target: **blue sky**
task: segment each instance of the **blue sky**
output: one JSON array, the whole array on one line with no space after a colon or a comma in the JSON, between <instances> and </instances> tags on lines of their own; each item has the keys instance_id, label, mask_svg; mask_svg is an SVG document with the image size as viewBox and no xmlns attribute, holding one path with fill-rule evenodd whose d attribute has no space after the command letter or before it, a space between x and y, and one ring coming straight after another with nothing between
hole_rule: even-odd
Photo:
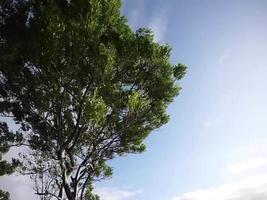
<instances>
[{"instance_id":1,"label":"blue sky","mask_svg":"<svg viewBox=\"0 0 267 200\"><path fill-rule=\"evenodd\" d=\"M181 93L169 107L170 122L158 130L156 130L146 139L147 149L145 153L117 158L109 164L114 167L114 174L112 179L103 181L95 185L95 191L105 200L205 200L267 200L267 77L267 1L263 0L137 0L124 0L122 12L128 19L129 23L133 29L140 27L149 27L154 31L157 42L170 44L173 49L171 59L172 63L182 62L188 65L188 72L185 78L180 83L183 89ZM31 190L27 180L16 177L2 179L1 186L10 190L15 200L31 198L26 196ZM11 187L15 184L20 186L17 192Z\"/></svg>"},{"instance_id":2,"label":"blue sky","mask_svg":"<svg viewBox=\"0 0 267 200\"><path fill-rule=\"evenodd\" d=\"M211 199L215 200L234 199L252 199L261 200L266 199L267 147L267 48L267 1L226 0L222 1L216 0L203 1L191 0L124 0L122 13L128 18L129 23L133 29L140 27L150 27L154 31L156 41L170 44L173 48L171 60L172 63L182 62L188 65L188 72L184 80L180 83L183 88L180 96L176 98L168 109L171 119L169 123L160 129L153 132L146 140L147 152L141 155L132 155L117 159L111 163L114 168L114 175L112 179L96 185L96 190L107 200L137 199L142 200L152 199L157 200L194 200Z\"/></svg>"}]
</instances>

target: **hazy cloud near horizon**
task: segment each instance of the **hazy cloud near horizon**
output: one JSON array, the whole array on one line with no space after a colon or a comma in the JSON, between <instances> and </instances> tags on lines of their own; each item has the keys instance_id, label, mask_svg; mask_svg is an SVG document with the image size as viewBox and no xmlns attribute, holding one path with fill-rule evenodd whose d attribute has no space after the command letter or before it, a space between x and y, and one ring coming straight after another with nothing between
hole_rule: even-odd
<instances>
[{"instance_id":1,"label":"hazy cloud near horizon","mask_svg":"<svg viewBox=\"0 0 267 200\"><path fill-rule=\"evenodd\" d=\"M222 184L204 188L199 188L195 190L181 194L170 199L173 200L236 200L267 200L267 175L266 171L267 165L267 161L266 157L267 153L265 146L267 146L267 141L261 141L252 143L241 149L236 149L237 152L241 152L240 156L244 158L238 162L233 163L223 169L225 181Z\"/></svg>"}]
</instances>

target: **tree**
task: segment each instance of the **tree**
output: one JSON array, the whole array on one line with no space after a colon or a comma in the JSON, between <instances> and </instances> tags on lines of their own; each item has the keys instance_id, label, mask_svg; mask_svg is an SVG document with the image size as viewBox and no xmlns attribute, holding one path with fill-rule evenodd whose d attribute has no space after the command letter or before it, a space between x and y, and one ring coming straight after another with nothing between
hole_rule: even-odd
<instances>
[{"instance_id":1,"label":"tree","mask_svg":"<svg viewBox=\"0 0 267 200\"><path fill-rule=\"evenodd\" d=\"M6 161L2 159L3 154L7 152L12 144L16 142L16 143L20 141L19 137L20 138L21 138L19 133L14 134L14 133L9 130L7 124L4 122L0 122L0 176L12 174L15 170L19 163L20 162L16 159L12 159L12 161L11 163ZM9 200L9 193L4 191L0 190L0 200Z\"/></svg>"},{"instance_id":2,"label":"tree","mask_svg":"<svg viewBox=\"0 0 267 200\"><path fill-rule=\"evenodd\" d=\"M167 107L179 92L180 88L177 82L184 76L186 69L184 64L172 65L169 61L171 49L168 45L161 45L153 41L153 35L151 31L143 28L133 32L127 24L125 18L120 15L121 0L77 0L73 1L61 0L23 0L19 1L5 0L0 2L0 110L3 119L11 117L20 127L12 140L11 145L22 146L29 149L28 154L22 154L19 170L22 174L29 175L34 182L36 193L43 199L99 199L92 192L91 184L95 181L111 176L113 170L105 163L116 155L120 156L129 153L139 153L145 151L145 146L142 142L149 134L153 130L168 122ZM2 131L1 136L6 137L9 131Z\"/></svg>"},{"instance_id":3,"label":"tree","mask_svg":"<svg viewBox=\"0 0 267 200\"><path fill-rule=\"evenodd\" d=\"M0 200L10 200L10 196L9 193L4 191L0 190Z\"/></svg>"}]
</instances>

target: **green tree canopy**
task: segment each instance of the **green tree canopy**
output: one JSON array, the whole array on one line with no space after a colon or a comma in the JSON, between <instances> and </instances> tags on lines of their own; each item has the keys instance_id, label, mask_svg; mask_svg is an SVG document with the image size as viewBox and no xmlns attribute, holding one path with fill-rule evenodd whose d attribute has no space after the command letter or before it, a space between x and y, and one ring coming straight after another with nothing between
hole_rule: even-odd
<instances>
[{"instance_id":1,"label":"green tree canopy","mask_svg":"<svg viewBox=\"0 0 267 200\"><path fill-rule=\"evenodd\" d=\"M143 141L151 131L167 123L168 119L166 109L180 90L177 80L181 79L185 73L186 67L182 64L172 65L169 60L171 49L168 45L161 45L155 42L151 31L143 28L133 32L127 24L125 18L121 16L120 11L121 4L120 0L77 0L73 1L61 0L22 0L18 1L8 0L2 0L0 5L0 111L2 116L13 118L20 128L13 136L12 145L23 145L30 149L29 154L23 154L19 168L21 173L30 175L35 184L36 194L47 199L97 199L98 197L91 194L91 182L112 175L112 169L104 163L117 155L123 155L127 153L138 153L146 150ZM9 131L1 131L1 137L6 137Z\"/></svg>"}]
</instances>

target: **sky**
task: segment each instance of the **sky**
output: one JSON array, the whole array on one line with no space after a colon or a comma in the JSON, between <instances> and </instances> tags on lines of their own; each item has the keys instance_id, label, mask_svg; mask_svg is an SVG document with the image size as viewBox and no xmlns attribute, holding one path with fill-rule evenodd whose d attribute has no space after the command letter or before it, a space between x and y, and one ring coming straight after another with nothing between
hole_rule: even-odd
<instances>
[{"instance_id":1,"label":"sky","mask_svg":"<svg viewBox=\"0 0 267 200\"><path fill-rule=\"evenodd\" d=\"M126 16L131 27L135 30L140 27L149 27L154 31L155 41L163 44L168 43L172 48L171 62L175 64L181 62L188 66L188 71L185 77L180 83L183 89L180 94L168 108L170 119L169 123L154 131L145 141L148 150L142 154L120 157L108 163L114 168L114 174L112 178L95 184L95 192L101 196L103 200L145 200L149 199L158 200L267 200L267 59L267 1L261 0L123 0L122 14ZM27 179L15 176L1 178L0 187L9 190L14 200L33 199L31 186Z\"/></svg>"}]
</instances>

